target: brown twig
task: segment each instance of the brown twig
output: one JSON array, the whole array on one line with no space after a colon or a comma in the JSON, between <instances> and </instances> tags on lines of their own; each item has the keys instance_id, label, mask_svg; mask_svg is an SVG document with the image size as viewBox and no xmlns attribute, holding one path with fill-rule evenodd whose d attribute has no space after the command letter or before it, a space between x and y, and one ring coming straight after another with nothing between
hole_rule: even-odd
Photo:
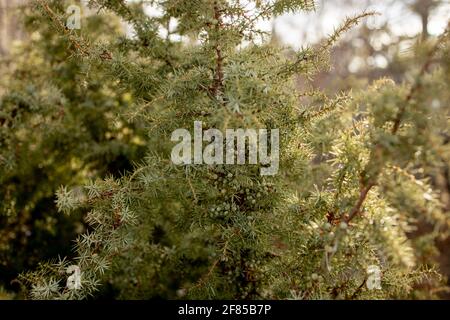
<instances>
[{"instance_id":1,"label":"brown twig","mask_svg":"<svg viewBox=\"0 0 450 320\"><path fill-rule=\"evenodd\" d=\"M224 60L221 47L219 40L219 34L223 25L221 14L217 1L215 1L213 6L215 23L215 45L216 63L216 67L212 89L214 97L217 97L223 90L223 80L224 76L223 69L223 60Z\"/></svg>"},{"instance_id":2,"label":"brown twig","mask_svg":"<svg viewBox=\"0 0 450 320\"><path fill-rule=\"evenodd\" d=\"M348 224L355 216L359 214L360 211L362 206L366 199L369 192L375 184L374 182L370 182L367 186L362 186L360 190L360 194L357 202L353 208L351 210L346 220Z\"/></svg>"},{"instance_id":3,"label":"brown twig","mask_svg":"<svg viewBox=\"0 0 450 320\"><path fill-rule=\"evenodd\" d=\"M87 57L90 56L90 52L86 47L87 45L79 42L72 34L65 24L58 18L57 14L53 11L45 0L36 0L39 5L44 9L52 21L54 21L57 25L63 32L67 36L69 40L80 54ZM105 49L99 56L103 60L112 60L112 54Z\"/></svg>"}]
</instances>

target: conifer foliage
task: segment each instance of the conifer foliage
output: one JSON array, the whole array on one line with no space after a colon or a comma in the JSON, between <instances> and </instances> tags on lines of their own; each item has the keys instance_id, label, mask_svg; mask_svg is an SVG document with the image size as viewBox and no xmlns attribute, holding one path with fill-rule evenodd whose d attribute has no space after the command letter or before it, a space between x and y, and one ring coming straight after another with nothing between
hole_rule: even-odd
<instances>
[{"instance_id":1,"label":"conifer foliage","mask_svg":"<svg viewBox=\"0 0 450 320\"><path fill-rule=\"evenodd\" d=\"M127 126L144 126L146 156L124 175L93 179L82 187L64 186L58 190L56 203L61 214L83 213L89 229L76 239L73 257L42 263L38 269L21 274L20 281L33 299L79 299L113 293L118 298L301 299L410 298L421 294L420 285L440 286L440 276L430 255L436 238L446 236L450 221L427 174L430 169L449 162L448 125L450 69L449 34L425 42L417 55L418 67L409 83L397 84L387 78L376 81L365 92L343 92L332 98L308 84L315 74L328 66L328 58L334 45L343 34L374 13L368 11L347 19L330 36L317 45L303 48L290 55L270 42L270 34L258 29L258 21L288 12L315 9L314 1L305 0L180 0L150 1L162 14L155 16L146 15L141 4L119 0L90 0L89 6L102 14L118 17L133 26L134 36L105 37L97 41L85 29L69 30L64 26L67 16L64 1L35 0L36 26L51 28L65 49L65 58L82 70L89 70L116 91L131 94L133 103L126 108L118 110L115 121L126 119ZM203 130L245 128L279 130L279 171L273 176L260 176L261 164L197 164L175 165L171 160L171 132L182 127L193 132L194 121L201 121ZM426 221L432 231L412 237L417 221ZM95 80L87 73L80 73L72 91ZM47 105L59 105L64 110L70 102L50 100ZM295 86L299 80L311 88L302 93ZM78 271L80 283L72 282Z\"/></svg>"},{"instance_id":2,"label":"conifer foliage","mask_svg":"<svg viewBox=\"0 0 450 320\"><path fill-rule=\"evenodd\" d=\"M106 80L106 75L91 68L86 68L75 59L70 58L66 42L34 7L27 6L19 11L29 35L26 42L11 48L11 55L0 57L0 259L0 288L10 289L16 285L12 282L22 270L34 268L38 261L71 254L70 243L83 229L79 212L67 217L59 214L54 202L56 192L62 184L74 189L88 182L90 178L112 176L120 176L124 171L132 169L134 163L144 155L143 131L139 125L128 125L124 112L131 103L131 94L120 90L115 82ZM112 39L121 35L118 20L93 15L83 20L83 31L88 33L93 41Z\"/></svg>"}]
</instances>

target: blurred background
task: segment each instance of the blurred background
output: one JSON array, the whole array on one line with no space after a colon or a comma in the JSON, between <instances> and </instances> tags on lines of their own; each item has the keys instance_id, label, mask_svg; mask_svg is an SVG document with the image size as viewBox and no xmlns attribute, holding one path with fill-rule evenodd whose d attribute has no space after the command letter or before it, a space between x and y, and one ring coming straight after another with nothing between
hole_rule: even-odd
<instances>
[{"instance_id":1,"label":"blurred background","mask_svg":"<svg viewBox=\"0 0 450 320\"><path fill-rule=\"evenodd\" d=\"M261 21L259 25L263 29L271 33L270 40L273 44L286 47L286 54L293 50L320 42L323 37L331 33L346 17L367 10L377 11L379 15L371 18L347 34L334 50L332 57L332 69L322 72L313 80L313 85L326 91L331 94L344 90L364 88L374 80L383 77L388 77L399 83L412 76L412 70L417 66L415 54L423 41L437 36L443 32L450 18L450 0L319 0L315 11L307 13L294 13L277 17L269 21ZM5 288L3 299L7 292L19 291L14 285L14 280L17 274L28 268L33 268L39 260L55 257L57 253L70 254L70 240L83 231L83 227L79 222L80 218L76 217L71 220L59 216L54 208L53 189L59 186L55 183L45 191L45 202L36 201L35 207L31 208L24 206L24 213L16 218L3 219L0 211L0 299ZM29 32L25 32L21 20L21 6L31 0L0 0L0 77L11 61L8 57L14 54L15 47L19 47L34 35ZM107 172L122 172L129 167L129 163L140 158L142 150L125 152L108 157L108 167L98 171L100 176ZM440 190L443 204L450 210L450 171L448 163L432 176L433 184ZM443 240L438 244L439 252L437 257L442 273L450 277L450 240ZM22 179L31 183L26 191L44 199L37 191L41 180L39 159L35 159L37 169ZM36 221L43 221L43 230L47 228L46 224L52 224L52 230L37 234L36 229ZM122 23L123 32L133 37L133 29ZM2 194L9 186L0 186L0 200L6 199L8 195ZM158 15L158 11L148 5L146 12L150 15ZM18 180L0 177L0 182L13 183ZM69 184L74 181L68 170L65 183ZM424 224L419 226L416 234L430 227ZM450 299L449 292L441 292L440 297ZM0 97L5 91L0 80ZM299 89L303 86L305 82L299 81ZM84 14L89 14L89 10L84 8ZM177 28L175 23L169 28ZM80 1L84 6L87 1ZM81 4L74 0L73 4Z\"/></svg>"}]
</instances>

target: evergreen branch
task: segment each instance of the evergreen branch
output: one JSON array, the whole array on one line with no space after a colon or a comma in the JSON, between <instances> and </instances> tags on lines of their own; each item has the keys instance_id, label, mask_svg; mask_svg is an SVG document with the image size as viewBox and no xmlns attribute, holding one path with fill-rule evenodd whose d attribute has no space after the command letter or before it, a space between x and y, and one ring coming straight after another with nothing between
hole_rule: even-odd
<instances>
[{"instance_id":1,"label":"evergreen branch","mask_svg":"<svg viewBox=\"0 0 450 320\"><path fill-rule=\"evenodd\" d=\"M211 277L214 271L221 259L225 256L228 246L229 241L226 241L222 250L222 255L217 259L215 259L213 263L208 270L208 272L200 278L196 285L195 284L194 288L200 287L205 284L207 280Z\"/></svg>"},{"instance_id":2,"label":"evergreen branch","mask_svg":"<svg viewBox=\"0 0 450 320\"><path fill-rule=\"evenodd\" d=\"M320 63L326 60L326 56L331 48L334 46L344 33L360 23L362 19L379 14L377 12L369 11L347 18L344 23L333 32L327 39L327 40L314 49L310 48L302 49L297 55L296 60L282 67L278 74L281 76L287 77L297 72L304 72L308 75L311 66L318 70L320 67Z\"/></svg>"},{"instance_id":3,"label":"evergreen branch","mask_svg":"<svg viewBox=\"0 0 450 320\"><path fill-rule=\"evenodd\" d=\"M57 14L51 9L46 0L34 0L42 7L49 17L63 33L63 34L67 36L69 41L72 43L76 50L83 56L87 57L91 56L91 52L90 52L87 44L81 37L77 40L69 30L59 18ZM101 60L112 60L112 54L105 49L99 56Z\"/></svg>"},{"instance_id":4,"label":"evergreen branch","mask_svg":"<svg viewBox=\"0 0 450 320\"><path fill-rule=\"evenodd\" d=\"M344 102L348 102L351 98L347 93L342 93L337 95L334 99L330 99L325 95L318 95L315 91L308 93L304 94L299 97L312 96L319 96L320 98L325 100L322 106L316 110L310 110L308 109L301 111L300 115L302 122L307 123L305 122L310 122L315 119L325 116L338 109L342 106Z\"/></svg>"},{"instance_id":5,"label":"evergreen branch","mask_svg":"<svg viewBox=\"0 0 450 320\"><path fill-rule=\"evenodd\" d=\"M223 62L224 58L223 58L221 45L219 39L219 35L221 31L222 25L222 18L220 9L217 1L214 1L213 9L214 13L215 23L215 35L216 37L214 47L215 52L216 56L216 66L213 85L212 88L213 95L217 98L219 94L223 93L223 79L224 75L223 70Z\"/></svg>"},{"instance_id":6,"label":"evergreen branch","mask_svg":"<svg viewBox=\"0 0 450 320\"><path fill-rule=\"evenodd\" d=\"M334 32L327 37L325 42L320 45L319 52L323 51L327 51L331 48L336 44L343 34L347 32L357 25L364 19L373 16L380 15L380 13L373 11L365 11L360 14L358 14L352 17L347 17L342 25L337 28Z\"/></svg>"},{"instance_id":7,"label":"evergreen branch","mask_svg":"<svg viewBox=\"0 0 450 320\"><path fill-rule=\"evenodd\" d=\"M407 107L415 95L420 91L422 87L422 83L421 78L427 73L430 66L433 58L442 42L447 36L449 32L449 27L439 38L428 55L427 59L421 68L419 73L414 84L406 97L405 102L400 108L399 112L394 122L394 125L391 131L392 135L396 135L400 126L402 119ZM361 176L361 188L359 197L357 202L353 208L352 208L346 221L348 223L357 216L360 212L362 206L370 190L376 185L375 181L377 177L374 177L365 183L365 176L366 172L364 171ZM379 156L383 147L380 143L375 146L375 157L379 157Z\"/></svg>"},{"instance_id":8,"label":"evergreen branch","mask_svg":"<svg viewBox=\"0 0 450 320\"><path fill-rule=\"evenodd\" d=\"M46 1L47 0L36 0L41 7L45 10L51 20L56 23L60 30L62 30L64 34L68 36L69 40L74 46L82 55L89 56L89 52L85 49L85 45L76 40L75 38L69 30L64 24L58 17L56 13L51 9Z\"/></svg>"},{"instance_id":9,"label":"evergreen branch","mask_svg":"<svg viewBox=\"0 0 450 320\"><path fill-rule=\"evenodd\" d=\"M365 201L370 190L376 185L374 182L371 182L366 185L363 184L361 187L359 196L358 200L355 205L350 211L347 218L346 217L346 221L347 225L352 219L353 221L354 217L360 213L361 208Z\"/></svg>"}]
</instances>

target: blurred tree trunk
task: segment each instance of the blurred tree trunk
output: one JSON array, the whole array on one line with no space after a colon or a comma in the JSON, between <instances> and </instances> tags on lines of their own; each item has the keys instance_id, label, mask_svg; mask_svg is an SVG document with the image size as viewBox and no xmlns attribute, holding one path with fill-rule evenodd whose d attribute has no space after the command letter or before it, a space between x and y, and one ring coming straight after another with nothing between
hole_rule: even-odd
<instances>
[{"instance_id":1,"label":"blurred tree trunk","mask_svg":"<svg viewBox=\"0 0 450 320\"><path fill-rule=\"evenodd\" d=\"M429 36L429 32L428 27L431 11L433 9L441 3L443 1L435 0L416 0L411 6L412 10L417 14L418 14L421 20L422 26L422 39L427 39Z\"/></svg>"},{"instance_id":2,"label":"blurred tree trunk","mask_svg":"<svg viewBox=\"0 0 450 320\"><path fill-rule=\"evenodd\" d=\"M8 53L11 45L12 41L22 38L23 34L20 27L19 17L17 15L20 11L18 10L19 6L28 0L0 0L0 55L4 55Z\"/></svg>"}]
</instances>

